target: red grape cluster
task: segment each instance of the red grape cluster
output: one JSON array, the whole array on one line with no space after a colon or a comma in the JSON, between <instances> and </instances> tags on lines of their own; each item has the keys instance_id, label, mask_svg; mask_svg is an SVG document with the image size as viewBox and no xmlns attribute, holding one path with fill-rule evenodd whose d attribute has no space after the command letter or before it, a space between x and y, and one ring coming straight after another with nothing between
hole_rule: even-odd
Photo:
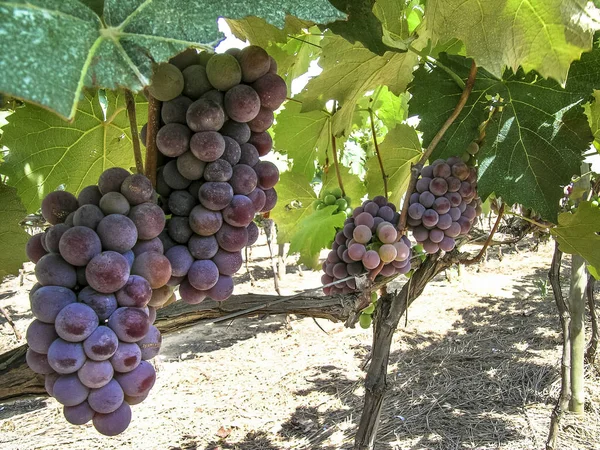
<instances>
[{"instance_id":1,"label":"red grape cluster","mask_svg":"<svg viewBox=\"0 0 600 450\"><path fill-rule=\"evenodd\" d=\"M42 215L52 226L31 238L26 247L28 258L35 263L37 283L30 291L31 309L35 319L30 325L26 335L29 348L26 355L27 364L34 372L45 375L45 384L47 392L64 406L64 417L72 424L81 425L91 421L100 433L111 436L124 432L131 420L130 406L141 402L146 398L155 381L155 370L148 361L158 354L161 343L161 334L153 324L157 310L172 297L173 289L166 285L171 275L171 264L163 254L162 244L158 237L165 225L163 210L155 203L156 196L151 183L146 177L118 168L110 168L100 176L98 184L84 188L77 197L65 191L56 191L47 195L42 203Z\"/></svg>"},{"instance_id":2,"label":"red grape cluster","mask_svg":"<svg viewBox=\"0 0 600 450\"><path fill-rule=\"evenodd\" d=\"M166 215L170 215L165 232L161 236L166 255L173 268L171 284L178 285L181 298L187 303L196 304L208 297L221 302L232 294L234 287L232 276L242 267L242 249L258 239L258 229L253 220L256 213L270 211L276 204L277 194L274 188L279 179L279 171L273 163L259 160L272 149L272 140L267 131L273 122L274 112L286 98L287 88L282 78L277 75L275 62L261 47L251 46L242 50L232 49L227 53L210 55L189 50L178 56L168 66L183 79L179 88L170 92L171 98L163 97L161 112L162 125L157 133L156 142L163 159L157 178L157 190Z\"/></svg>"},{"instance_id":3,"label":"red grape cluster","mask_svg":"<svg viewBox=\"0 0 600 450\"><path fill-rule=\"evenodd\" d=\"M481 213L481 201L477 195L477 172L475 168L467 166L460 158L451 157L446 160L439 159L424 167L416 184L416 191L411 195L407 221L412 230L413 236L418 243L422 244L425 252L432 254L440 250L448 252L454 249L456 243L455 238L468 233L477 215Z\"/></svg>"},{"instance_id":4,"label":"red grape cluster","mask_svg":"<svg viewBox=\"0 0 600 450\"><path fill-rule=\"evenodd\" d=\"M398 240L397 226L399 217L394 204L388 202L384 196L378 196L371 200L364 201L361 206L354 209L351 217L345 220L343 229L337 233L330 252L322 266L324 273L320 279L323 285L352 276L357 276L376 268L383 262L380 274L385 277L397 274L404 274L411 270L411 243L405 236ZM326 295L350 293L356 291L356 284L353 278L335 285L322 288Z\"/></svg>"}]
</instances>

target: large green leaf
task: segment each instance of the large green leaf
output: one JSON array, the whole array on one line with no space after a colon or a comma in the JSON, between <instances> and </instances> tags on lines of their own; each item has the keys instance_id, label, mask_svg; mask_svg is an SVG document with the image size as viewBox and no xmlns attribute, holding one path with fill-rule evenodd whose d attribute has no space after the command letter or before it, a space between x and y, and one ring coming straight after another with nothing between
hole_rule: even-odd
<instances>
[{"instance_id":1,"label":"large green leaf","mask_svg":"<svg viewBox=\"0 0 600 450\"><path fill-rule=\"evenodd\" d=\"M417 61L417 55L411 52L407 53L386 52L383 56L376 55L359 43L351 44L339 36L327 34L322 42L322 54L318 63L324 69L320 75L310 80L300 98L303 102L302 111L309 111L321 108L327 100L334 99L340 102L341 109L336 112L333 123L333 132L338 136L345 133L351 124L355 105L364 95L368 91L382 85L387 85L390 91L397 95L404 91L408 83L412 78L412 73Z\"/></svg>"},{"instance_id":2,"label":"large green leaf","mask_svg":"<svg viewBox=\"0 0 600 450\"><path fill-rule=\"evenodd\" d=\"M278 199L277 204L270 214L270 217L274 220L277 225L277 239L279 243L289 243L299 224L302 220L313 212L313 208L312 204L317 200L314 190L307 179L301 174L293 172L285 172L281 174L277 187Z\"/></svg>"},{"instance_id":3,"label":"large green leaf","mask_svg":"<svg viewBox=\"0 0 600 450\"><path fill-rule=\"evenodd\" d=\"M294 35L300 33L301 29L310 28L314 22L302 20L292 16L285 17L285 24L283 28L279 28L269 23L264 18L253 16L249 16L241 19L227 19L226 21L230 28L234 36L241 40L247 40L250 44L260 46L266 48L270 43L275 42L284 43L288 41L288 35Z\"/></svg>"},{"instance_id":4,"label":"large green leaf","mask_svg":"<svg viewBox=\"0 0 600 450\"><path fill-rule=\"evenodd\" d=\"M24 262L28 260L25 251L25 247L29 237L19 224L26 215L25 209L18 197L15 189L0 183L0 281L7 275L12 274L16 275Z\"/></svg>"},{"instance_id":5,"label":"large green leaf","mask_svg":"<svg viewBox=\"0 0 600 450\"><path fill-rule=\"evenodd\" d=\"M293 101L288 101L284 110L277 117L277 122L273 129L275 140L275 148L280 152L288 155L293 161L292 171L303 175L308 182L313 179L315 172L315 161L324 161L326 152L330 148L331 134L330 120L332 115L323 110L317 110L306 112L301 112L301 105Z\"/></svg>"},{"instance_id":6,"label":"large green leaf","mask_svg":"<svg viewBox=\"0 0 600 450\"><path fill-rule=\"evenodd\" d=\"M291 96L292 81L304 74L308 71L310 63L320 55L321 51L320 42L323 37L313 31L317 30L315 27L309 29L308 34L297 35L295 39L289 39L287 43L270 45L268 49L270 55L276 60L278 67L278 73L286 82L288 89L288 94Z\"/></svg>"},{"instance_id":7,"label":"large green leaf","mask_svg":"<svg viewBox=\"0 0 600 450\"><path fill-rule=\"evenodd\" d=\"M521 69L515 74L507 72L503 80L498 80L481 68L471 95L458 118L448 130L433 154L432 159L461 155L471 140L479 136L478 127L486 118L490 106L495 105L497 109L486 128L486 138L478 156L480 162L478 191L484 199L493 192L509 204L520 203L539 212L545 219L555 222L563 186L569 183L572 175L578 173L583 151L587 149L592 138L583 107L591 91L587 94L564 89L555 81L542 78L534 72L525 75ZM415 71L415 78L410 88L413 97L409 103L410 115L419 115L420 121L418 128L423 132L423 144L428 145L456 105L462 90L442 69L427 70L423 67ZM465 80L471 61L460 57L445 57L441 55L440 60ZM577 64L571 70L577 73Z\"/></svg>"},{"instance_id":8,"label":"large green leaf","mask_svg":"<svg viewBox=\"0 0 600 450\"><path fill-rule=\"evenodd\" d=\"M422 156L421 145L416 132L413 128L407 125L400 124L388 132L384 140L379 146L380 153L387 178L389 201L398 206L403 197L409 181L411 164L416 163ZM377 157L373 156L367 162L367 171L366 180L368 191L370 197L384 194L384 188L383 177Z\"/></svg>"},{"instance_id":9,"label":"large green leaf","mask_svg":"<svg viewBox=\"0 0 600 450\"><path fill-rule=\"evenodd\" d=\"M127 168L134 166L134 161L128 119L123 95L108 93L106 98L107 102L106 117L97 95L86 94L78 106L78 115L72 123L67 123L54 114L40 107L32 105L17 109L8 119L8 123L3 129L1 144L7 146L9 151L4 163L0 167L0 173L8 176L8 184L15 187L28 212L35 212L39 207L44 196L63 185L70 192L77 193L85 186L97 183L98 178L102 171L113 166L119 166ZM139 127L144 124L147 116L145 100L140 95L137 99L137 116Z\"/></svg>"},{"instance_id":10,"label":"large green leaf","mask_svg":"<svg viewBox=\"0 0 600 450\"><path fill-rule=\"evenodd\" d=\"M585 111L588 118L588 122L591 130L594 136L594 140L596 143L600 141L600 90L594 90L593 95L593 102L585 104Z\"/></svg>"},{"instance_id":11,"label":"large green leaf","mask_svg":"<svg viewBox=\"0 0 600 450\"><path fill-rule=\"evenodd\" d=\"M426 23L434 39L440 41L447 41L453 38L459 38L465 44L467 56L474 58L478 65L482 66L499 79L507 66L516 72L520 65L526 71L535 70L545 77L551 77L562 83L566 80L570 64L579 58L581 53L591 49L594 31L599 29L600 25L598 19L600 12L589 0L532 0L525 2L514 0L482 1L447 0L428 0L426 10Z\"/></svg>"},{"instance_id":12,"label":"large green leaf","mask_svg":"<svg viewBox=\"0 0 600 450\"><path fill-rule=\"evenodd\" d=\"M300 253L299 263L304 264L313 269L318 269L318 256L321 250L330 246L335 236L337 229L342 228L346 217L343 213L333 214L337 211L337 206L333 205L314 211L309 215L299 222L290 241L289 253Z\"/></svg>"},{"instance_id":13,"label":"large green leaf","mask_svg":"<svg viewBox=\"0 0 600 450\"><path fill-rule=\"evenodd\" d=\"M596 268L600 268L600 209L589 202L585 201L579 203L578 207L574 213L569 212L561 213L558 217L558 226L552 229L551 232L559 244L560 249L564 252L570 254L577 254L583 257L588 263Z\"/></svg>"},{"instance_id":14,"label":"large green leaf","mask_svg":"<svg viewBox=\"0 0 600 450\"><path fill-rule=\"evenodd\" d=\"M287 14L318 23L327 23L345 16L325 0L308 0L301 2L290 0L266 0L259 2L205 2L198 0L109 0L105 2L103 20L87 6L76 0L16 0L12 1L0 1L0 35L5 36L0 54L0 92L44 106L67 118L74 117L83 86L111 88L126 87L137 92L147 84L151 75L153 63L165 61L190 46L212 47L222 38L217 28L217 18L224 17L239 19L251 15L263 17L275 26L283 26Z\"/></svg>"}]
</instances>

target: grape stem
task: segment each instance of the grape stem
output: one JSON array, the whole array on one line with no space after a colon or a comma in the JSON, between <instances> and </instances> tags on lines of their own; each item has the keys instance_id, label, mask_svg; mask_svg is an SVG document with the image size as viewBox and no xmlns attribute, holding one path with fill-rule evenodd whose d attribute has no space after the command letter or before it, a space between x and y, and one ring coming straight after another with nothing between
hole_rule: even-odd
<instances>
[{"instance_id":1,"label":"grape stem","mask_svg":"<svg viewBox=\"0 0 600 450\"><path fill-rule=\"evenodd\" d=\"M157 169L158 151L156 145L156 138L159 127L159 119L161 102L148 93L148 122L146 136L146 163L145 174L150 180L155 188L156 186L156 177Z\"/></svg>"},{"instance_id":2,"label":"grape stem","mask_svg":"<svg viewBox=\"0 0 600 450\"><path fill-rule=\"evenodd\" d=\"M386 200L388 199L388 176L385 171L377 139L375 127L373 110L370 108L368 108L368 113L369 111L371 129L373 141L381 172L383 180L384 191Z\"/></svg>"},{"instance_id":3,"label":"grape stem","mask_svg":"<svg viewBox=\"0 0 600 450\"><path fill-rule=\"evenodd\" d=\"M502 218L504 214L505 204L503 203L499 209L497 218L495 223L486 240L478 254L474 258L461 260L460 259L459 263L465 265L471 265L479 263L483 257L492 240L495 233L498 229Z\"/></svg>"},{"instance_id":4,"label":"grape stem","mask_svg":"<svg viewBox=\"0 0 600 450\"><path fill-rule=\"evenodd\" d=\"M134 97L131 91L126 89L124 92L129 121L130 125L131 137L137 174L143 174L144 170L138 130L136 114L136 105Z\"/></svg>"},{"instance_id":5,"label":"grape stem","mask_svg":"<svg viewBox=\"0 0 600 450\"><path fill-rule=\"evenodd\" d=\"M513 215L536 226L543 229L549 229L554 227L556 225L550 224L552 225L545 225L538 222L532 219L523 216L523 215L513 212L506 212L503 214L509 215Z\"/></svg>"},{"instance_id":6,"label":"grape stem","mask_svg":"<svg viewBox=\"0 0 600 450\"><path fill-rule=\"evenodd\" d=\"M425 163L428 159L443 137L445 133L459 115L465 105L474 85L477 72L477 66L473 60L466 84L464 89L454 110L434 137L426 150L417 163L411 166L411 176L404 200L398 225L398 229L401 235L405 234L408 209L410 197L415 188L417 180Z\"/></svg>"},{"instance_id":7,"label":"grape stem","mask_svg":"<svg viewBox=\"0 0 600 450\"><path fill-rule=\"evenodd\" d=\"M341 174L339 167L339 165L337 153L336 140L335 136L332 132L331 134L332 152L334 163L336 173L338 180L338 184L342 192L342 196L346 196L345 191L343 185Z\"/></svg>"}]
</instances>

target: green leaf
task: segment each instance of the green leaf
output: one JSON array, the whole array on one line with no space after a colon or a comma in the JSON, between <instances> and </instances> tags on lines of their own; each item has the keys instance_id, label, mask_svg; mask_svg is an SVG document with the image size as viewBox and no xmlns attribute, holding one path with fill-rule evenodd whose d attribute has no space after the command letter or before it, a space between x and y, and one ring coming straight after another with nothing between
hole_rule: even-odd
<instances>
[{"instance_id":1,"label":"green leaf","mask_svg":"<svg viewBox=\"0 0 600 450\"><path fill-rule=\"evenodd\" d=\"M349 17L345 20L339 20L326 26L333 32L353 44L359 42L365 47L375 54L382 55L389 49L382 41L383 35L383 29L382 24L373 11L375 0L329 0L333 5L340 10L345 12Z\"/></svg>"},{"instance_id":2,"label":"green leaf","mask_svg":"<svg viewBox=\"0 0 600 450\"><path fill-rule=\"evenodd\" d=\"M320 75L310 80L301 97L303 104L302 111L309 111L321 108L327 100L334 99L340 102L341 107L336 113L333 123L333 131L336 136L344 134L351 124L355 105L364 95L367 91L372 90L381 85L387 85L390 91L397 95L405 90L408 82L412 79L412 72L418 57L413 53L401 53L387 52L382 56L378 56L367 49L359 43L351 44L339 36L327 34L322 42L322 54L318 63L324 69Z\"/></svg>"},{"instance_id":3,"label":"green leaf","mask_svg":"<svg viewBox=\"0 0 600 450\"><path fill-rule=\"evenodd\" d=\"M80 3L82 3L87 6L99 16L102 16L104 11L104 0L79 0Z\"/></svg>"},{"instance_id":4,"label":"green leaf","mask_svg":"<svg viewBox=\"0 0 600 450\"><path fill-rule=\"evenodd\" d=\"M336 229L343 227L346 216L340 213L334 214L337 209L337 205L332 205L319 210L314 211L300 222L298 224L290 241L289 253L300 253L299 263L304 264L313 269L318 269L318 256L321 250L330 246L336 234Z\"/></svg>"},{"instance_id":5,"label":"green leaf","mask_svg":"<svg viewBox=\"0 0 600 450\"><path fill-rule=\"evenodd\" d=\"M552 235L554 236L559 244L559 248L565 253L572 254L577 254L584 258L590 266L600 267L600 237L598 234L600 231L600 209L592 205L591 202L584 201L579 203L578 207L574 213L568 212L561 213L558 217L558 226L550 230Z\"/></svg>"},{"instance_id":6,"label":"green leaf","mask_svg":"<svg viewBox=\"0 0 600 450\"><path fill-rule=\"evenodd\" d=\"M545 77L551 77L563 84L566 79L570 64L579 58L582 52L591 50L594 31L599 29L598 10L589 0L531 0L525 3L520 1L505 0L498 2L451 0L428 0L426 10L427 26L435 41L446 41L453 38L458 38L464 42L467 56L474 58L478 66L482 66L497 78L501 77L506 66L516 72L520 65L527 72L535 70Z\"/></svg>"},{"instance_id":7,"label":"green leaf","mask_svg":"<svg viewBox=\"0 0 600 450\"><path fill-rule=\"evenodd\" d=\"M330 146L330 123L331 115L323 110L317 110L306 112L301 112L301 104L292 101L288 101L283 111L277 117L277 122L273 129L274 134L275 148L280 152L288 155L293 161L292 171L303 175L308 182L313 179L315 172L315 159L320 162L325 160L325 155Z\"/></svg>"},{"instance_id":8,"label":"green leaf","mask_svg":"<svg viewBox=\"0 0 600 450\"><path fill-rule=\"evenodd\" d=\"M380 153L387 178L389 201L398 206L403 197L409 181L411 164L417 162L422 154L420 141L415 130L407 125L400 124L388 132L384 140L379 146ZM366 183L370 198L384 194L383 178L377 157L375 156L367 160L367 168Z\"/></svg>"},{"instance_id":9,"label":"green leaf","mask_svg":"<svg viewBox=\"0 0 600 450\"><path fill-rule=\"evenodd\" d=\"M292 16L286 16L284 27L281 29L269 23L264 18L253 16L249 16L242 19L225 19L235 37L241 40L247 41L251 44L260 46L266 49L269 43L275 42L284 43L288 41L288 35L300 34L301 30L310 28L314 22L301 20Z\"/></svg>"},{"instance_id":10,"label":"green leaf","mask_svg":"<svg viewBox=\"0 0 600 450\"><path fill-rule=\"evenodd\" d=\"M29 236L20 225L20 221L26 216L25 208L18 197L15 189L2 184L0 184L0 280L10 274L17 275L22 266L23 262L28 260L25 249Z\"/></svg>"},{"instance_id":11,"label":"green leaf","mask_svg":"<svg viewBox=\"0 0 600 450\"><path fill-rule=\"evenodd\" d=\"M588 265L587 268L589 272L595 279L596 280L600 280L600 275L597 269L594 267L590 265Z\"/></svg>"},{"instance_id":12,"label":"green leaf","mask_svg":"<svg viewBox=\"0 0 600 450\"><path fill-rule=\"evenodd\" d=\"M288 93L291 97L291 91L292 81L307 72L310 64L314 60L321 54L320 42L323 37L317 34L318 28L314 27L309 30L309 34L304 34L298 35L296 39L291 39L285 44L271 45L268 49L270 55L276 60L278 67L278 73L286 82L288 89Z\"/></svg>"},{"instance_id":13,"label":"green leaf","mask_svg":"<svg viewBox=\"0 0 600 450\"><path fill-rule=\"evenodd\" d=\"M394 95L386 86L382 86L372 107L375 112L375 116L382 121L385 126L389 129L393 128L398 124L402 122L407 118L408 112L408 107L409 93L403 93L398 96Z\"/></svg>"},{"instance_id":14,"label":"green leaf","mask_svg":"<svg viewBox=\"0 0 600 450\"><path fill-rule=\"evenodd\" d=\"M373 10L375 15L383 25L383 33L382 40L385 45L395 48L401 51L407 51L411 39L409 39L409 26L405 16L406 5L404 1L392 0L376 0Z\"/></svg>"},{"instance_id":15,"label":"green leaf","mask_svg":"<svg viewBox=\"0 0 600 450\"><path fill-rule=\"evenodd\" d=\"M0 167L0 173L8 176L8 184L15 187L28 212L35 212L39 207L44 196L63 185L65 189L75 194L88 185L96 184L100 173L109 167L116 166L128 168L135 166L124 97L108 91L106 95L108 103L106 119L97 95L86 94L80 103L78 109L79 113L73 123L67 123L53 113L39 107L32 105L17 109L8 119L8 124L3 129L1 144L7 146L9 151L4 163ZM136 98L137 110L137 119L140 128L146 122L147 114L146 101L141 95Z\"/></svg>"},{"instance_id":16,"label":"green leaf","mask_svg":"<svg viewBox=\"0 0 600 450\"><path fill-rule=\"evenodd\" d=\"M275 208L271 211L270 216L277 225L277 237L278 243L283 243L290 242L291 238L295 232L299 223L313 212L312 204L317 198L315 193L309 182L302 174L291 172L283 172L281 176L276 188L278 195L278 200Z\"/></svg>"},{"instance_id":17,"label":"green leaf","mask_svg":"<svg viewBox=\"0 0 600 450\"><path fill-rule=\"evenodd\" d=\"M17 0L10 2L0 0L0 35L11 37L4 40L0 60L0 92L46 107L67 118L73 118L84 86L114 89L125 87L137 92L147 85L152 73L153 63L165 62L172 56L191 46L211 48L222 38L217 28L217 18L222 17L240 19L250 15L263 17L275 26L284 26L286 13L316 23L325 23L345 17L325 0L310 0L299 2L292 0L267 0L260 2L204 2L197 0L139 0L131 1L105 0L103 21L88 7L76 0Z\"/></svg>"},{"instance_id":18,"label":"green leaf","mask_svg":"<svg viewBox=\"0 0 600 450\"><path fill-rule=\"evenodd\" d=\"M589 125L594 137L594 141L600 141L600 90L593 90L593 102L588 103L584 106Z\"/></svg>"},{"instance_id":19,"label":"green leaf","mask_svg":"<svg viewBox=\"0 0 600 450\"><path fill-rule=\"evenodd\" d=\"M351 173L347 167L339 165L340 174L341 176L345 195L351 199L351 206L354 207L360 206L361 200L367 192L365 185L356 174ZM322 191L328 191L339 186L338 180L334 166L330 166L328 171L324 176Z\"/></svg>"},{"instance_id":20,"label":"green leaf","mask_svg":"<svg viewBox=\"0 0 600 450\"><path fill-rule=\"evenodd\" d=\"M486 128L486 138L479 154L479 194L484 199L493 192L509 204L519 203L540 213L544 219L555 222L563 186L569 183L572 175L579 173L582 152L587 149L592 138L582 106L589 96L561 88L557 82L541 78L534 72L525 75L521 69L515 74L507 72L503 80L498 80L483 69L479 69L475 86L459 117L448 130L432 155L432 159L460 156L466 149L470 141L478 137L478 127L486 118L491 105L497 108ZM453 111L463 90L441 69L428 70L422 67L415 72L415 79L410 88L412 97L409 103L410 115L418 115L420 119L418 129L423 131L423 145L427 145ZM471 60L441 55L441 61L465 80ZM575 63L572 71L578 72Z\"/></svg>"}]
</instances>

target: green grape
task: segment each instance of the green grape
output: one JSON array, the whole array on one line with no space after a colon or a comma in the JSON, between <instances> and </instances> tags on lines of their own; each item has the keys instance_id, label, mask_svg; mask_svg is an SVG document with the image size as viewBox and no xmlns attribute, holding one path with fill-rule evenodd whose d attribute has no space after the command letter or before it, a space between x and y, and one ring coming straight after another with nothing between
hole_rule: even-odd
<instances>
[{"instance_id":1,"label":"green grape","mask_svg":"<svg viewBox=\"0 0 600 450\"><path fill-rule=\"evenodd\" d=\"M471 159L471 155L467 152L465 152L462 156L461 154L461 160L465 163L469 163L467 162Z\"/></svg>"},{"instance_id":2,"label":"green grape","mask_svg":"<svg viewBox=\"0 0 600 450\"><path fill-rule=\"evenodd\" d=\"M322 201L318 200L313 203L313 208L316 210L322 209L324 207L324 203Z\"/></svg>"},{"instance_id":3,"label":"green grape","mask_svg":"<svg viewBox=\"0 0 600 450\"><path fill-rule=\"evenodd\" d=\"M329 194L325 196L323 200L326 206L334 205L335 204L337 199L336 198L334 195L330 194Z\"/></svg>"},{"instance_id":4,"label":"green grape","mask_svg":"<svg viewBox=\"0 0 600 450\"><path fill-rule=\"evenodd\" d=\"M353 211L354 210L350 207L349 207L347 208L346 208L345 212L347 217L350 217L352 215Z\"/></svg>"},{"instance_id":5,"label":"green grape","mask_svg":"<svg viewBox=\"0 0 600 450\"><path fill-rule=\"evenodd\" d=\"M367 314L373 314L375 309L375 305L376 304L372 303L364 309L363 308L362 313Z\"/></svg>"},{"instance_id":6,"label":"green grape","mask_svg":"<svg viewBox=\"0 0 600 450\"><path fill-rule=\"evenodd\" d=\"M598 200L594 200L590 203L594 206L597 207L599 206L599 204Z\"/></svg>"},{"instance_id":7,"label":"green grape","mask_svg":"<svg viewBox=\"0 0 600 450\"><path fill-rule=\"evenodd\" d=\"M364 313L360 315L359 320L359 324L363 329L367 329L371 326L372 320L372 316L369 314L364 314Z\"/></svg>"},{"instance_id":8,"label":"green grape","mask_svg":"<svg viewBox=\"0 0 600 450\"><path fill-rule=\"evenodd\" d=\"M333 189L329 192L337 198L343 197L342 196L342 192L341 188L337 187Z\"/></svg>"},{"instance_id":9,"label":"green grape","mask_svg":"<svg viewBox=\"0 0 600 450\"><path fill-rule=\"evenodd\" d=\"M181 71L174 65L168 63L164 63L155 67L148 90L150 94L158 100L165 102L171 100L180 95L184 87L184 79Z\"/></svg>"},{"instance_id":10,"label":"green grape","mask_svg":"<svg viewBox=\"0 0 600 450\"><path fill-rule=\"evenodd\" d=\"M347 209L348 205L346 201L342 198L339 198L335 203L338 207L338 211L344 211Z\"/></svg>"},{"instance_id":11,"label":"green grape","mask_svg":"<svg viewBox=\"0 0 600 450\"><path fill-rule=\"evenodd\" d=\"M476 141L472 141L468 146L466 151L471 155L476 155L479 151L479 146Z\"/></svg>"},{"instance_id":12,"label":"green grape","mask_svg":"<svg viewBox=\"0 0 600 450\"><path fill-rule=\"evenodd\" d=\"M371 302L376 302L378 298L377 293L373 291L372 293L371 291Z\"/></svg>"},{"instance_id":13,"label":"green grape","mask_svg":"<svg viewBox=\"0 0 600 450\"><path fill-rule=\"evenodd\" d=\"M350 207L351 203L351 198L347 196L344 196L343 198L347 203Z\"/></svg>"},{"instance_id":14,"label":"green grape","mask_svg":"<svg viewBox=\"0 0 600 450\"><path fill-rule=\"evenodd\" d=\"M321 202L319 202L316 207L316 210L320 210L326 207L327 205L325 203Z\"/></svg>"}]
</instances>

